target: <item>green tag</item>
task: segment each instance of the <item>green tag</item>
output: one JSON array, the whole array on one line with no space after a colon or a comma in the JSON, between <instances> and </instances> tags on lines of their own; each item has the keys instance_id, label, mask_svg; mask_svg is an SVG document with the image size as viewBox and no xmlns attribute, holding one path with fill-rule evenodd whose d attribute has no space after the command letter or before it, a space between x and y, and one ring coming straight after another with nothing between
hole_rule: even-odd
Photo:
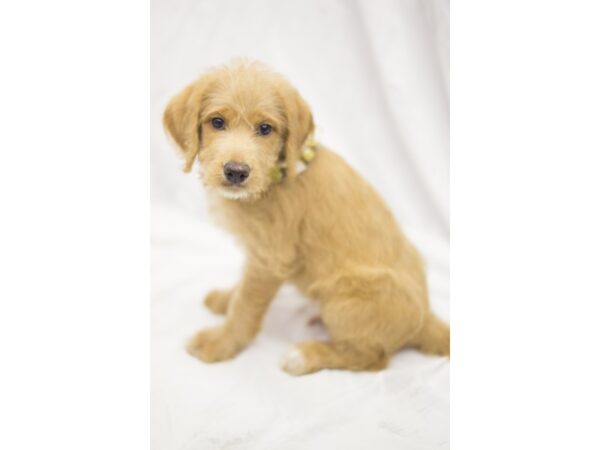
<instances>
[{"instance_id":1,"label":"green tag","mask_svg":"<svg viewBox=\"0 0 600 450\"><path fill-rule=\"evenodd\" d=\"M302 159L307 163L311 162L314 159L315 155L315 151L311 148L307 148L303 151L302 155Z\"/></svg>"},{"instance_id":2,"label":"green tag","mask_svg":"<svg viewBox=\"0 0 600 450\"><path fill-rule=\"evenodd\" d=\"M275 166L271 171L271 179L273 183L278 183L282 180L283 176L281 168L279 166Z\"/></svg>"}]
</instances>

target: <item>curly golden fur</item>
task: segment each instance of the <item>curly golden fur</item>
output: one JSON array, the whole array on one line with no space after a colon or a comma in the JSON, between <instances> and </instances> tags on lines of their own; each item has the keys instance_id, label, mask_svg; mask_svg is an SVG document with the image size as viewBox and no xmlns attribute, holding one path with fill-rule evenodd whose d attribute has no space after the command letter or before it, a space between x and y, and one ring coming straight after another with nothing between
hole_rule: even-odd
<instances>
[{"instance_id":1,"label":"curly golden fur","mask_svg":"<svg viewBox=\"0 0 600 450\"><path fill-rule=\"evenodd\" d=\"M228 290L210 292L205 299L206 306L216 313L227 315L223 326L201 331L189 343L187 351L207 363L232 358L248 344L258 332L265 312L282 283L288 281L319 303L322 319L331 337L331 341L310 341L297 344L283 360L283 369L297 376L322 369L377 370L385 368L390 355L405 347L415 347L428 354L450 355L449 328L430 312L425 275L420 255L402 233L384 202L366 181L333 152L317 144L316 156L303 173L295 171L302 150L314 127L310 109L294 88L282 77L259 64L242 61L211 70L172 99L164 113L164 125L185 158L184 172L190 171L195 161L199 159L203 183L210 194L212 209L222 224L239 238L247 254L243 278L238 285ZM224 173L224 167L230 161L248 168L247 179L232 183ZM282 182L273 182L271 172L280 163L285 163L286 173ZM271 132L260 132L265 123Z\"/></svg>"}]
</instances>

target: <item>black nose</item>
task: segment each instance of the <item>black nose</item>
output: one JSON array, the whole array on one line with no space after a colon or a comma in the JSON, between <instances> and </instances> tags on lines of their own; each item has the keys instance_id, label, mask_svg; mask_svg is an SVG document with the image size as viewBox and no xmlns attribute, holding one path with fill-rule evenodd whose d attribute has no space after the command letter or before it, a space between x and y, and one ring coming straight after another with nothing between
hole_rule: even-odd
<instances>
[{"instance_id":1,"label":"black nose","mask_svg":"<svg viewBox=\"0 0 600 450\"><path fill-rule=\"evenodd\" d=\"M244 182L248 177L250 173L250 168L247 164L231 161L225 164L223 170L225 178L230 182L234 184L240 184Z\"/></svg>"}]
</instances>

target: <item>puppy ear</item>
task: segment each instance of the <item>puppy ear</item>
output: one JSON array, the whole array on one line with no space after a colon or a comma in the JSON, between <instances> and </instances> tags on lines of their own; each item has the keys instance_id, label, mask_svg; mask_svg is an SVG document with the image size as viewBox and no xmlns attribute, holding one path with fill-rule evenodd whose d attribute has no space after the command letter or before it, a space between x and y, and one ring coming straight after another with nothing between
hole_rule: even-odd
<instances>
[{"instance_id":1,"label":"puppy ear","mask_svg":"<svg viewBox=\"0 0 600 450\"><path fill-rule=\"evenodd\" d=\"M181 92L171 99L163 115L163 125L168 134L172 137L185 160L183 171L189 173L200 148L200 138L198 128L198 116L200 109L201 94L200 89L201 82L197 82L188 86Z\"/></svg>"},{"instance_id":2,"label":"puppy ear","mask_svg":"<svg viewBox=\"0 0 600 450\"><path fill-rule=\"evenodd\" d=\"M289 178L296 176L296 165L300 158L303 145L309 136L314 130L314 126L312 114L307 104L293 87L287 86L283 94L283 101L285 106L287 123L287 128L285 138L284 150L286 167L286 174Z\"/></svg>"}]
</instances>

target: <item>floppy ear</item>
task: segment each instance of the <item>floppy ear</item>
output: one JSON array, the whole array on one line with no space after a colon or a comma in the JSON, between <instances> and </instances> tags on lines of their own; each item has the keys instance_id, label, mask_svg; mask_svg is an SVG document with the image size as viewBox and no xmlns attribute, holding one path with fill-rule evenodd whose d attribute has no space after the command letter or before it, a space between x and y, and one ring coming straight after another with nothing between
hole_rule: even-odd
<instances>
[{"instance_id":1,"label":"floppy ear","mask_svg":"<svg viewBox=\"0 0 600 450\"><path fill-rule=\"evenodd\" d=\"M289 86L283 91L283 102L285 107L287 127L285 137L284 149L286 168L286 174L289 178L296 176L296 165L300 158L303 145L310 134L314 131L314 127L312 114L307 104L293 87Z\"/></svg>"},{"instance_id":2,"label":"floppy ear","mask_svg":"<svg viewBox=\"0 0 600 450\"><path fill-rule=\"evenodd\" d=\"M201 82L195 82L188 86L181 92L171 99L163 115L163 124L168 134L173 138L185 160L183 171L189 173L200 148L200 138L198 128L198 115L200 110L201 92Z\"/></svg>"}]
</instances>

